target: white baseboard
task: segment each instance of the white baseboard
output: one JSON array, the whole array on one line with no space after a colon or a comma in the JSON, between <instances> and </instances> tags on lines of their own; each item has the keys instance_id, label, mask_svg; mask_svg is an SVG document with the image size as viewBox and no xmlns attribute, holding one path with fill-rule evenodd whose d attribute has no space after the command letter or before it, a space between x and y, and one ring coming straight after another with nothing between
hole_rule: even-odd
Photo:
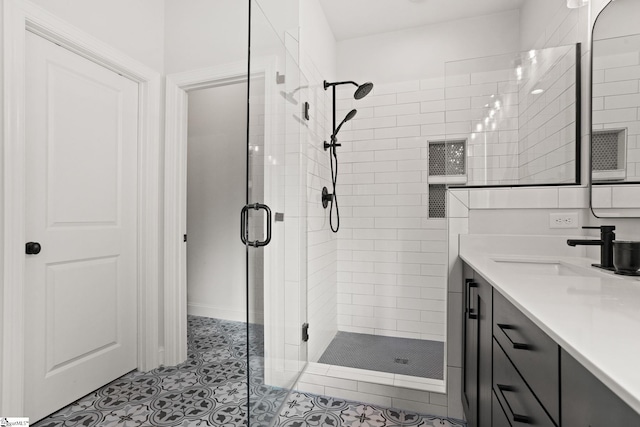
<instances>
[{"instance_id":1,"label":"white baseboard","mask_svg":"<svg viewBox=\"0 0 640 427\"><path fill-rule=\"evenodd\" d=\"M164 366L165 364L165 350L164 346L161 346L158 351L158 361L160 366Z\"/></svg>"},{"instance_id":2,"label":"white baseboard","mask_svg":"<svg viewBox=\"0 0 640 427\"><path fill-rule=\"evenodd\" d=\"M199 316L239 322L246 322L246 312L242 311L230 310L205 304L192 303L188 303L187 310L188 315Z\"/></svg>"},{"instance_id":3,"label":"white baseboard","mask_svg":"<svg viewBox=\"0 0 640 427\"><path fill-rule=\"evenodd\" d=\"M230 310L205 304L193 303L188 303L187 308L187 314L190 315L220 319L225 320L241 322L246 322L247 320L246 312L242 311ZM256 312L251 318L260 320L263 319L263 313ZM257 323L262 323L261 320Z\"/></svg>"}]
</instances>

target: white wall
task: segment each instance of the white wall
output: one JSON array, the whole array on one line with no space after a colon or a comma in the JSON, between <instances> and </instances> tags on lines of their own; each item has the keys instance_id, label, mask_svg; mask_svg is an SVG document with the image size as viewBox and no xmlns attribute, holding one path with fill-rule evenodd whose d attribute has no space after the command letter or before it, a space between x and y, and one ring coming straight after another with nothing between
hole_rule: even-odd
<instances>
[{"instance_id":1,"label":"white wall","mask_svg":"<svg viewBox=\"0 0 640 427\"><path fill-rule=\"evenodd\" d=\"M208 67L239 61L247 62L248 30L248 5L246 1L228 0L165 0L165 15L164 38L166 61L166 73L168 74Z\"/></svg>"},{"instance_id":2,"label":"white wall","mask_svg":"<svg viewBox=\"0 0 640 427\"><path fill-rule=\"evenodd\" d=\"M0 129L2 129L0 136L0 164L4 165L5 148L4 133L5 126L4 121L5 114L4 107L4 101L0 105ZM4 340L4 328L0 328L0 384L3 384L4 366L4 350L3 346ZM4 173L0 173L0 206L5 206L4 191ZM0 55L0 79L4 80L4 74L2 70L4 70L4 54ZM4 271L4 247L0 247L0 271ZM0 318L4 319L4 294L0 298ZM0 241L5 241L4 231L4 227L0 227ZM4 224L4 209L0 209L0 224ZM0 86L0 99L4 99L4 84ZM0 6L0 22L4 22L3 10ZM4 45L4 37L0 34L0 45ZM0 402L4 401L2 394L2 389L0 389ZM3 53L3 51L0 47L0 52Z\"/></svg>"},{"instance_id":3,"label":"white wall","mask_svg":"<svg viewBox=\"0 0 640 427\"><path fill-rule=\"evenodd\" d=\"M187 251L187 289L188 313L192 314L238 321L244 321L246 312L245 271L245 249L238 237L239 212L245 201L246 159L246 84L235 84L195 91L188 93L188 159L187 232L188 236Z\"/></svg>"},{"instance_id":4,"label":"white wall","mask_svg":"<svg viewBox=\"0 0 640 427\"><path fill-rule=\"evenodd\" d=\"M34 3L66 21L157 71L162 72L164 68L164 27L165 9L163 1L153 0L111 0L107 1L99 0L33 0Z\"/></svg>"},{"instance_id":5,"label":"white wall","mask_svg":"<svg viewBox=\"0 0 640 427\"><path fill-rule=\"evenodd\" d=\"M285 41L286 33L297 34L300 23L300 16L301 2L307 0L254 0L252 4L252 20L259 12L255 8L259 8L269 21L271 27L281 41Z\"/></svg>"},{"instance_id":6,"label":"white wall","mask_svg":"<svg viewBox=\"0 0 640 427\"><path fill-rule=\"evenodd\" d=\"M519 15L517 10L498 14L427 26L347 40L338 43L338 75L340 79L348 79L358 81L372 81L377 84L438 77L443 75L445 62L458 59L464 59L518 51L519 46L518 35Z\"/></svg>"},{"instance_id":7,"label":"white wall","mask_svg":"<svg viewBox=\"0 0 640 427\"><path fill-rule=\"evenodd\" d=\"M548 34L547 28L556 16L566 14L566 1L552 0L526 0L521 8L520 23L520 50L525 51L531 49L535 49L547 46L546 41L550 38L552 33L560 27L556 25L552 25ZM568 30L567 25L562 25L563 30Z\"/></svg>"},{"instance_id":8,"label":"white wall","mask_svg":"<svg viewBox=\"0 0 640 427\"><path fill-rule=\"evenodd\" d=\"M326 80L330 81L334 81L336 77L337 55L337 46L335 38L330 28L323 10L318 0L304 0L300 5L300 50L301 54L306 55Z\"/></svg>"},{"instance_id":9,"label":"white wall","mask_svg":"<svg viewBox=\"0 0 640 427\"><path fill-rule=\"evenodd\" d=\"M633 34L637 34L639 31L636 19L628 19L628 17L636 17L640 16L640 3L635 0L615 0L616 2L611 9L607 9L601 16L597 16L600 9L604 4L600 5L597 3L607 3L602 0L594 1L592 7L592 20L598 19L598 23L597 38L599 39L616 37Z\"/></svg>"}]
</instances>

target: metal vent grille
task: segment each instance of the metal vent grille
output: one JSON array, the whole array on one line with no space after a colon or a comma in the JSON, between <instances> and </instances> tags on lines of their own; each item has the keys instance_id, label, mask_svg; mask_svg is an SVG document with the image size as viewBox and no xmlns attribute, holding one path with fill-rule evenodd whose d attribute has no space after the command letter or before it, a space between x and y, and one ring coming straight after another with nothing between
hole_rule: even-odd
<instances>
[{"instance_id":1,"label":"metal vent grille","mask_svg":"<svg viewBox=\"0 0 640 427\"><path fill-rule=\"evenodd\" d=\"M441 141L429 143L429 176L441 176L466 175L466 163L465 146L466 144L464 140L458 140L454 141Z\"/></svg>"},{"instance_id":2,"label":"metal vent grille","mask_svg":"<svg viewBox=\"0 0 640 427\"><path fill-rule=\"evenodd\" d=\"M429 184L429 218L446 218L446 184Z\"/></svg>"},{"instance_id":3,"label":"metal vent grille","mask_svg":"<svg viewBox=\"0 0 640 427\"><path fill-rule=\"evenodd\" d=\"M592 169L595 171L606 171L622 169L624 166L619 164L619 155L621 136L624 131L622 130L613 130L609 131L602 131L594 132L592 138Z\"/></svg>"}]
</instances>

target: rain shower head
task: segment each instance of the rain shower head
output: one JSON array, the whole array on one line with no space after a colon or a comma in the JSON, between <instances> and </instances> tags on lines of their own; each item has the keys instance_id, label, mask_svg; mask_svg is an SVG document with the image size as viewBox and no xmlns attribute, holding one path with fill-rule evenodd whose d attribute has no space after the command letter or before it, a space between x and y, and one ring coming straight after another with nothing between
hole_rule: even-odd
<instances>
[{"instance_id":1,"label":"rain shower head","mask_svg":"<svg viewBox=\"0 0 640 427\"><path fill-rule=\"evenodd\" d=\"M357 112L357 110L356 109L352 109L345 117L338 127L336 129L334 133L331 138L333 142L337 141L337 135L343 125L348 121L352 119L356 116Z\"/></svg>"},{"instance_id":2,"label":"rain shower head","mask_svg":"<svg viewBox=\"0 0 640 427\"><path fill-rule=\"evenodd\" d=\"M366 82L358 87L355 92L353 97L357 100L359 100L363 98L369 94L373 88L373 83L369 82Z\"/></svg>"},{"instance_id":3,"label":"rain shower head","mask_svg":"<svg viewBox=\"0 0 640 427\"><path fill-rule=\"evenodd\" d=\"M358 87L357 88L354 94L354 99L359 100L363 98L369 94L373 88L373 83L367 82L361 85L353 81L334 82L332 83L324 81L324 86L325 90L330 87L334 87L340 85L347 84L351 84Z\"/></svg>"},{"instance_id":4,"label":"rain shower head","mask_svg":"<svg viewBox=\"0 0 640 427\"><path fill-rule=\"evenodd\" d=\"M282 91L280 91L280 95L286 99L289 102L294 105L298 105L298 100L294 98L293 94Z\"/></svg>"}]
</instances>

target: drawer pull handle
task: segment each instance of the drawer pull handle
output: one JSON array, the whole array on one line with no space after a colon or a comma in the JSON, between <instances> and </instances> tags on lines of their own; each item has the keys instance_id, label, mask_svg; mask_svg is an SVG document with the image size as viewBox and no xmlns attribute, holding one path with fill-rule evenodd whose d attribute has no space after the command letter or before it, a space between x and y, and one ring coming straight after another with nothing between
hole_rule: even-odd
<instances>
[{"instance_id":1,"label":"drawer pull handle","mask_svg":"<svg viewBox=\"0 0 640 427\"><path fill-rule=\"evenodd\" d=\"M533 348L531 345L524 343L515 342L512 340L507 332L507 330L514 330L517 328L513 326L505 324L497 324L497 325L502 331L506 337L512 345L514 349L525 350L532 350Z\"/></svg>"},{"instance_id":2,"label":"drawer pull handle","mask_svg":"<svg viewBox=\"0 0 640 427\"><path fill-rule=\"evenodd\" d=\"M477 313L475 313L473 308L471 306L472 299L471 294L471 288L477 288L478 284L472 281L474 280L471 279L466 279L467 289L467 308L468 318L471 319L476 319L478 318Z\"/></svg>"},{"instance_id":3,"label":"drawer pull handle","mask_svg":"<svg viewBox=\"0 0 640 427\"><path fill-rule=\"evenodd\" d=\"M505 392L517 392L516 388L512 386L504 385L500 384L496 384L499 392L507 407L511 415L514 422L525 424L533 424L533 421L531 417L525 415L515 414L512 409L504 393Z\"/></svg>"}]
</instances>

